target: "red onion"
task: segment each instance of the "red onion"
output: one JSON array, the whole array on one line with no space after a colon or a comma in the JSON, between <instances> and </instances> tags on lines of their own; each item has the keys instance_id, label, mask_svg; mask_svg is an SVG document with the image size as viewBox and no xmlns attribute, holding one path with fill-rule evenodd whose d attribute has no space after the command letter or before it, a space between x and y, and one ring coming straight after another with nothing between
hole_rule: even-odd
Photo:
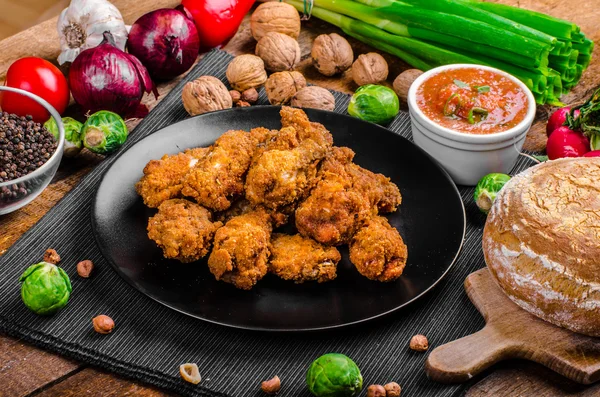
<instances>
[{"instance_id":1,"label":"red onion","mask_svg":"<svg viewBox=\"0 0 600 397\"><path fill-rule=\"evenodd\" d=\"M132 26L128 38L127 47L129 52L138 58L147 68L153 78L164 80L171 79L185 72L192 66L198 55L200 45L198 33L193 21L180 11L173 9L159 9L141 16Z\"/></svg>"},{"instance_id":2,"label":"red onion","mask_svg":"<svg viewBox=\"0 0 600 397\"><path fill-rule=\"evenodd\" d=\"M136 57L118 49L115 45L110 32L105 32L103 42L96 47L88 49L80 53L70 67L69 76L69 83L73 97L86 111L95 112L99 110L109 110L124 116L134 113L138 108L144 93L153 91L156 98L158 94L146 69Z\"/></svg>"}]
</instances>

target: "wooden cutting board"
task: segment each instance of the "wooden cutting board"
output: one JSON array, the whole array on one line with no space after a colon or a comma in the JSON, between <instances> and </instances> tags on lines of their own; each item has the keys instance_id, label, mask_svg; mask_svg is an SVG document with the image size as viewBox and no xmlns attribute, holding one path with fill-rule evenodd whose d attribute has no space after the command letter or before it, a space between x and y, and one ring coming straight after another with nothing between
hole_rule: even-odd
<instances>
[{"instance_id":1,"label":"wooden cutting board","mask_svg":"<svg viewBox=\"0 0 600 397\"><path fill-rule=\"evenodd\" d=\"M431 352L426 363L426 374L433 380L446 383L455 383L467 381L494 364L502 360L519 358L537 362L578 383L590 384L600 380L600 339L577 334L544 321L530 314L512 302L496 284L486 267L469 275L465 281L465 289L471 301L485 318L486 326L476 333L438 347Z\"/></svg>"}]
</instances>

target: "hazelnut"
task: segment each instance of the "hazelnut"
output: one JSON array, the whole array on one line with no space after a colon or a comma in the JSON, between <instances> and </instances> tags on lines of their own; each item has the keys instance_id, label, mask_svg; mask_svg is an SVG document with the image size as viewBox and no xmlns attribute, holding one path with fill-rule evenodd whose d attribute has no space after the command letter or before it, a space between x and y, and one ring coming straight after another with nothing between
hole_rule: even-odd
<instances>
[{"instance_id":1,"label":"hazelnut","mask_svg":"<svg viewBox=\"0 0 600 397\"><path fill-rule=\"evenodd\" d=\"M236 107L250 107L251 105L251 104L245 101L244 101L241 100L236 103Z\"/></svg>"},{"instance_id":2,"label":"hazelnut","mask_svg":"<svg viewBox=\"0 0 600 397\"><path fill-rule=\"evenodd\" d=\"M275 376L275 377L267 381L263 381L261 384L261 390L267 394L277 394L281 388L281 384L280 380L278 376Z\"/></svg>"},{"instance_id":3,"label":"hazelnut","mask_svg":"<svg viewBox=\"0 0 600 397\"><path fill-rule=\"evenodd\" d=\"M288 70L292 70L300 61L301 52L298 42L293 38L281 33L275 32L269 32L259 40L256 46L255 53L258 56L264 61L265 67L268 71L278 72Z\"/></svg>"},{"instance_id":4,"label":"hazelnut","mask_svg":"<svg viewBox=\"0 0 600 397\"><path fill-rule=\"evenodd\" d=\"M370 385L367 389L367 397L386 397L386 391L383 386L379 385Z\"/></svg>"},{"instance_id":5,"label":"hazelnut","mask_svg":"<svg viewBox=\"0 0 600 397\"><path fill-rule=\"evenodd\" d=\"M234 90L230 90L229 93L232 99L232 103L235 104L241 99L241 93L238 91Z\"/></svg>"},{"instance_id":6,"label":"hazelnut","mask_svg":"<svg viewBox=\"0 0 600 397\"><path fill-rule=\"evenodd\" d=\"M384 388L386 392L386 397L400 397L401 392L401 388L399 384L395 382L391 382L384 385Z\"/></svg>"},{"instance_id":7,"label":"hazelnut","mask_svg":"<svg viewBox=\"0 0 600 397\"><path fill-rule=\"evenodd\" d=\"M259 95L256 89L255 88L251 88L241 93L241 100L242 100L251 104L257 103Z\"/></svg>"},{"instance_id":8,"label":"hazelnut","mask_svg":"<svg viewBox=\"0 0 600 397\"><path fill-rule=\"evenodd\" d=\"M379 53L369 53L367 54L363 54L359 56L352 66L352 75L353 79L357 85L361 86L369 84L376 84L386 80L388 73L388 65L384 58Z\"/></svg>"},{"instance_id":9,"label":"hazelnut","mask_svg":"<svg viewBox=\"0 0 600 397\"><path fill-rule=\"evenodd\" d=\"M185 84L182 93L182 98L184 107L189 114L193 116L206 113L212 111L227 109L232 107L232 98L224 84L218 78L211 76L203 76Z\"/></svg>"},{"instance_id":10,"label":"hazelnut","mask_svg":"<svg viewBox=\"0 0 600 397\"><path fill-rule=\"evenodd\" d=\"M293 6L282 2L269 2L259 5L253 13L250 22L252 35L257 41L270 32L276 32L284 34L294 38L298 38L301 25L299 13Z\"/></svg>"},{"instance_id":11,"label":"hazelnut","mask_svg":"<svg viewBox=\"0 0 600 397\"><path fill-rule=\"evenodd\" d=\"M193 363L186 363L181 365L180 365L179 369L181 377L186 381L194 384L198 384L201 380L201 378L197 364Z\"/></svg>"},{"instance_id":12,"label":"hazelnut","mask_svg":"<svg viewBox=\"0 0 600 397\"><path fill-rule=\"evenodd\" d=\"M428 344L428 340L426 336L422 335L418 334L420 335L415 335L411 338L410 343L410 349L421 352L427 351L429 346Z\"/></svg>"},{"instance_id":13,"label":"hazelnut","mask_svg":"<svg viewBox=\"0 0 600 397\"><path fill-rule=\"evenodd\" d=\"M350 45L346 39L335 33L330 34L324 34L320 35L314 40L311 52L311 56L315 67L320 73L326 76L332 76L343 72L351 66L354 58L353 51Z\"/></svg>"},{"instance_id":14,"label":"hazelnut","mask_svg":"<svg viewBox=\"0 0 600 397\"><path fill-rule=\"evenodd\" d=\"M256 88L264 84L267 79L267 73L266 73L263 60L257 56L249 54L243 54L235 57L228 66L226 73L227 78L232 88L238 91L242 92L250 88Z\"/></svg>"},{"instance_id":15,"label":"hazelnut","mask_svg":"<svg viewBox=\"0 0 600 397\"><path fill-rule=\"evenodd\" d=\"M43 256L43 261L53 264L58 264L61 260L59 255L54 249L50 248L45 251L45 252Z\"/></svg>"},{"instance_id":16,"label":"hazelnut","mask_svg":"<svg viewBox=\"0 0 600 397\"><path fill-rule=\"evenodd\" d=\"M333 111L335 105L335 99L331 92L324 88L316 86L309 86L300 90L292 97L291 104L292 106L302 108L313 108Z\"/></svg>"},{"instance_id":17,"label":"hazelnut","mask_svg":"<svg viewBox=\"0 0 600 397\"><path fill-rule=\"evenodd\" d=\"M111 333L115 325L113 320L109 317L105 315L101 315L94 317L92 321L93 325L95 331L101 334L107 334Z\"/></svg>"},{"instance_id":18,"label":"hazelnut","mask_svg":"<svg viewBox=\"0 0 600 397\"><path fill-rule=\"evenodd\" d=\"M306 81L304 77L300 72L294 71L285 71L283 72L273 73L268 79L265 85L265 89L269 102L273 105L282 105L287 104L298 91L306 87Z\"/></svg>"},{"instance_id":19,"label":"hazelnut","mask_svg":"<svg viewBox=\"0 0 600 397\"><path fill-rule=\"evenodd\" d=\"M85 260L78 263L76 268L77 270L78 275L83 278L89 278L94 268L94 263L90 260Z\"/></svg>"},{"instance_id":20,"label":"hazelnut","mask_svg":"<svg viewBox=\"0 0 600 397\"><path fill-rule=\"evenodd\" d=\"M423 72L417 69L408 69L399 74L396 78L393 83L393 88L400 100L406 103L408 96L408 92L412 84Z\"/></svg>"}]
</instances>

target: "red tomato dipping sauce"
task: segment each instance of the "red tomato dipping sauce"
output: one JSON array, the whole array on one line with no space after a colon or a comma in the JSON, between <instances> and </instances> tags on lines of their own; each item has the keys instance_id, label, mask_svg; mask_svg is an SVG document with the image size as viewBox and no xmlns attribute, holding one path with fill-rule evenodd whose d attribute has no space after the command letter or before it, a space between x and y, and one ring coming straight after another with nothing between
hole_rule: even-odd
<instances>
[{"instance_id":1,"label":"red tomato dipping sauce","mask_svg":"<svg viewBox=\"0 0 600 397\"><path fill-rule=\"evenodd\" d=\"M417 91L416 100L419 107L426 117L432 121L442 126L459 132L471 134L491 134L508 130L518 125L525 118L528 108L528 99L526 93L521 87L508 78L495 72L479 69L474 67L448 70L434 75L421 84Z\"/></svg>"}]
</instances>

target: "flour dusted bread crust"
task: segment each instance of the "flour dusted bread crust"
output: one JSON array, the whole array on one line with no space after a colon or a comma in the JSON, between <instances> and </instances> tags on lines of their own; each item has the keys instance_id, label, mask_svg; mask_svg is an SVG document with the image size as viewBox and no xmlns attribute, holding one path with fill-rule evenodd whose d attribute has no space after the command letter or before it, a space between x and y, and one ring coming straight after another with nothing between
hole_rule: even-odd
<instances>
[{"instance_id":1,"label":"flour dusted bread crust","mask_svg":"<svg viewBox=\"0 0 600 397\"><path fill-rule=\"evenodd\" d=\"M545 320L576 332L593 336L600 337L600 158L575 158L550 161L531 168L511 179L497 197L487 219L483 237L483 249L487 265L497 282L511 299L525 310Z\"/></svg>"}]
</instances>

